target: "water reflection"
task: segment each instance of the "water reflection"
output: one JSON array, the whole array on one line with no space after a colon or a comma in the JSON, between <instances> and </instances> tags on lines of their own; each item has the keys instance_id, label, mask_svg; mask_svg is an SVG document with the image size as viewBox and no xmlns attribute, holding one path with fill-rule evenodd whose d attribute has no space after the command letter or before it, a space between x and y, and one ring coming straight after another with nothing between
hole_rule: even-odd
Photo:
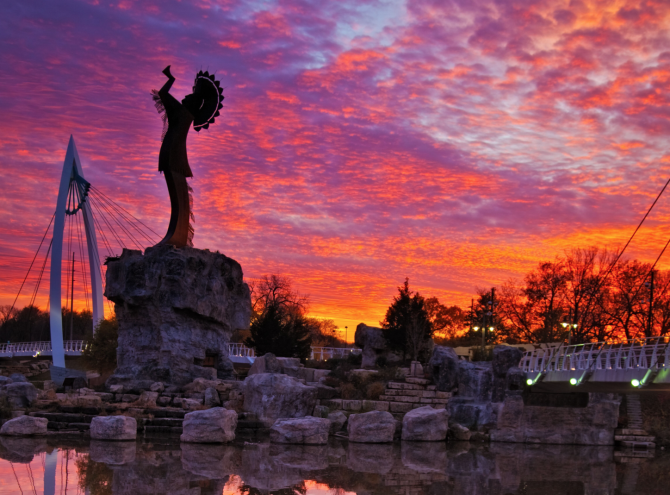
<instances>
[{"instance_id":1,"label":"water reflection","mask_svg":"<svg viewBox=\"0 0 670 495\"><path fill-rule=\"evenodd\" d=\"M583 495L666 494L670 474L670 457L659 451L655 458L617 462L610 447L548 446L508 444L477 444L413 443L370 445L334 441L326 446L291 446L262 443L227 446L180 444L165 440L114 443L97 441L65 443L61 440L0 438L0 494L41 493L85 493L93 495L154 494L217 495L295 495L357 494L440 495L470 494L475 495Z\"/></svg>"}]
</instances>

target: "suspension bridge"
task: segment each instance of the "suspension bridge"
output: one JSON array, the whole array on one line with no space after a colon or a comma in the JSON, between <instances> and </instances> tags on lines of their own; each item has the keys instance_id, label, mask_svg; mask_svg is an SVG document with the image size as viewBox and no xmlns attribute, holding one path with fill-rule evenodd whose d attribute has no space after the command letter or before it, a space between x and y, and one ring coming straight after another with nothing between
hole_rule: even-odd
<instances>
[{"instance_id":1,"label":"suspension bridge","mask_svg":"<svg viewBox=\"0 0 670 495\"><path fill-rule=\"evenodd\" d=\"M49 279L48 296L45 308L49 316L50 341L38 341L0 344L0 357L48 355L53 359L52 375L67 373L65 366L65 356L81 355L84 342L73 338L74 324L75 276L81 281L78 292L80 306L83 299L84 308L92 314L94 332L97 325L104 317L104 305L103 300L105 273L105 258L119 255L123 248L142 249L158 242L161 236L103 192L85 179L83 167L72 135L68 144L60 181L55 211L47 226L13 303L11 313L23 291L33 284L27 307L32 312L34 308L39 309L38 298L47 269ZM69 339L64 341L64 309L69 312ZM28 319L28 336L33 338L30 313ZM45 336L40 331L37 338ZM113 309L108 301L110 314ZM51 240L46 243L50 232ZM99 248L98 238L102 241Z\"/></svg>"},{"instance_id":2,"label":"suspension bridge","mask_svg":"<svg viewBox=\"0 0 670 495\"><path fill-rule=\"evenodd\" d=\"M670 390L670 336L637 339L540 348L525 353L519 366L526 375L527 385L538 391L551 392L604 392L665 391Z\"/></svg>"}]
</instances>

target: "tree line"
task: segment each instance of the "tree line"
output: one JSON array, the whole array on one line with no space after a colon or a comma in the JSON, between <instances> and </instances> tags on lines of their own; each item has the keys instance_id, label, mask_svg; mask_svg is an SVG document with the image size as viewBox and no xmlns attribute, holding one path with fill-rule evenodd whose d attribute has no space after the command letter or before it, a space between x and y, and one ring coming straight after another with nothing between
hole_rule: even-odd
<instances>
[{"instance_id":1,"label":"tree line","mask_svg":"<svg viewBox=\"0 0 670 495\"><path fill-rule=\"evenodd\" d=\"M50 317L48 311L42 310L35 306L26 306L20 309L7 305L1 305L0 310L0 342L22 342L45 341L50 340ZM72 311L64 306L61 310L63 325L63 336L65 340L70 340L70 330L72 326L72 340L85 340L91 337L93 331L92 314L91 310Z\"/></svg>"},{"instance_id":2,"label":"tree line","mask_svg":"<svg viewBox=\"0 0 670 495\"><path fill-rule=\"evenodd\" d=\"M509 280L496 291L493 300L489 291L479 290L476 302L466 317L466 335L473 336L472 326L481 326L488 312L492 313L492 325L495 329L489 340L511 343L540 342L570 342L574 344L625 338L632 339L666 335L670 333L670 271L653 269L651 264L632 259L620 259L617 252L595 247L571 249L551 261L542 261L521 280Z\"/></svg>"}]
</instances>

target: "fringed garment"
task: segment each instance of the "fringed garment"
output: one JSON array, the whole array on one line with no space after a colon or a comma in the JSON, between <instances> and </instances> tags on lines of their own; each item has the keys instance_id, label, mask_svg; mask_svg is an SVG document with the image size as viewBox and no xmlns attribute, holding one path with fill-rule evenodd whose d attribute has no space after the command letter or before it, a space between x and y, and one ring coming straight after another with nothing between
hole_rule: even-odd
<instances>
[{"instance_id":1,"label":"fringed garment","mask_svg":"<svg viewBox=\"0 0 670 495\"><path fill-rule=\"evenodd\" d=\"M165 89L160 91L151 91L158 113L162 114L164 123L158 170L164 173L170 197L171 207L171 215L168 230L165 236L158 244L169 244L178 247L193 246L193 238L194 232L192 224L194 220L192 209L192 190L186 179L193 176L187 159L186 143L188 132L194 119L192 114Z\"/></svg>"}]
</instances>

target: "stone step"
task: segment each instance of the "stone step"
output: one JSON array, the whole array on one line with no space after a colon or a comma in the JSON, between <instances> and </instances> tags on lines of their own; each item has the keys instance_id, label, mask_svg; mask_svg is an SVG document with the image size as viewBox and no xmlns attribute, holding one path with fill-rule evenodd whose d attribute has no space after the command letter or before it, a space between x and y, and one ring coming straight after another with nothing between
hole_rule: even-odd
<instances>
[{"instance_id":1,"label":"stone step","mask_svg":"<svg viewBox=\"0 0 670 495\"><path fill-rule=\"evenodd\" d=\"M642 429L637 429L623 428L621 429L616 429L615 431L615 435L647 435L647 434L646 430Z\"/></svg>"},{"instance_id":2,"label":"stone step","mask_svg":"<svg viewBox=\"0 0 670 495\"><path fill-rule=\"evenodd\" d=\"M421 397L425 394L435 394L435 392L432 392L420 390L414 390L392 389L387 388L384 393L384 396L388 397L393 396L410 396Z\"/></svg>"},{"instance_id":3,"label":"stone step","mask_svg":"<svg viewBox=\"0 0 670 495\"><path fill-rule=\"evenodd\" d=\"M408 377L406 378L405 379L406 383L421 385L428 385L432 382L430 380L421 378L413 377Z\"/></svg>"},{"instance_id":4,"label":"stone step","mask_svg":"<svg viewBox=\"0 0 670 495\"><path fill-rule=\"evenodd\" d=\"M656 445L654 442L638 442L622 441L618 444L623 447L637 449L642 448L651 449L655 449Z\"/></svg>"},{"instance_id":5,"label":"stone step","mask_svg":"<svg viewBox=\"0 0 670 495\"><path fill-rule=\"evenodd\" d=\"M153 426L149 425L144 427L145 433L152 434L179 434L183 433L183 427L157 426Z\"/></svg>"},{"instance_id":6,"label":"stone step","mask_svg":"<svg viewBox=\"0 0 670 495\"><path fill-rule=\"evenodd\" d=\"M47 424L47 429L53 431L86 431L90 429L90 423L75 423L59 422L49 421Z\"/></svg>"},{"instance_id":7,"label":"stone step","mask_svg":"<svg viewBox=\"0 0 670 495\"><path fill-rule=\"evenodd\" d=\"M631 442L651 442L651 443L655 442L655 437L651 435L615 435L615 441L619 441L622 442L626 441Z\"/></svg>"},{"instance_id":8,"label":"stone step","mask_svg":"<svg viewBox=\"0 0 670 495\"><path fill-rule=\"evenodd\" d=\"M183 423L183 419L179 418L155 418L151 419L145 420L144 424L147 426L166 427L182 427Z\"/></svg>"},{"instance_id":9,"label":"stone step","mask_svg":"<svg viewBox=\"0 0 670 495\"><path fill-rule=\"evenodd\" d=\"M423 386L415 384L410 383L394 382L390 382L387 384L387 388L391 389L410 390L426 390Z\"/></svg>"},{"instance_id":10,"label":"stone step","mask_svg":"<svg viewBox=\"0 0 670 495\"><path fill-rule=\"evenodd\" d=\"M86 423L90 424L94 415L90 415L70 413L59 413L39 412L35 412L30 414L32 416L44 418L48 419L50 422L63 423Z\"/></svg>"},{"instance_id":11,"label":"stone step","mask_svg":"<svg viewBox=\"0 0 670 495\"><path fill-rule=\"evenodd\" d=\"M154 418L178 418L183 419L186 413L186 411L182 409L172 408L151 408L145 410L145 413L150 414L154 416Z\"/></svg>"}]
</instances>

